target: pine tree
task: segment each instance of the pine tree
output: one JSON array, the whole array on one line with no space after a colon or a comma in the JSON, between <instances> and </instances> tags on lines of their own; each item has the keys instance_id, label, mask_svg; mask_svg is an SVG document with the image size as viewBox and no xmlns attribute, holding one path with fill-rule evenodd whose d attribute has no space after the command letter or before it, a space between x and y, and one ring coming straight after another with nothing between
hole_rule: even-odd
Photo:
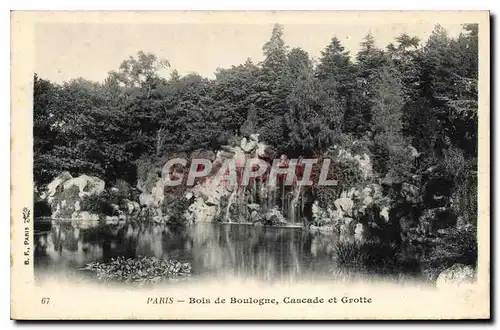
<instances>
[{"instance_id":1,"label":"pine tree","mask_svg":"<svg viewBox=\"0 0 500 330\"><path fill-rule=\"evenodd\" d=\"M403 86L398 72L393 67L387 66L378 71L377 75L373 80L373 84L370 93L371 97L372 129L375 135L382 135L386 139L388 143L393 143L400 140L402 128L402 110L404 103Z\"/></svg>"},{"instance_id":2,"label":"pine tree","mask_svg":"<svg viewBox=\"0 0 500 330\"><path fill-rule=\"evenodd\" d=\"M330 143L341 134L344 117L345 114L353 111L353 98L355 86L355 67L351 61L349 52L344 49L337 37L333 37L329 45L321 52L322 56L316 69L316 75L320 81L322 97L322 114L324 126L328 131L324 133L331 140Z\"/></svg>"},{"instance_id":3,"label":"pine tree","mask_svg":"<svg viewBox=\"0 0 500 330\"><path fill-rule=\"evenodd\" d=\"M363 135L370 130L371 115L370 106L370 87L374 78L376 77L378 70L387 64L387 59L383 51L377 48L372 34L368 33L361 44L361 48L356 57L357 61L357 66L355 90L353 97L352 106L347 109L344 119L344 131L353 134L358 137Z\"/></svg>"},{"instance_id":4,"label":"pine tree","mask_svg":"<svg viewBox=\"0 0 500 330\"><path fill-rule=\"evenodd\" d=\"M317 77L322 81L334 78L339 81L343 82L349 80L351 77L353 69L349 53L341 44L337 37L333 37L329 45L321 52L321 56L316 71Z\"/></svg>"},{"instance_id":5,"label":"pine tree","mask_svg":"<svg viewBox=\"0 0 500 330\"><path fill-rule=\"evenodd\" d=\"M259 123L261 138L265 141L272 141L277 147L283 145L287 133L284 129L285 125L284 121L284 117L287 111L286 99L290 92L291 85L289 77L287 62L287 49L283 37L283 27L276 23L273 28L270 40L263 45L263 50L265 58L262 63L262 67L257 84L257 94L255 98L256 105L259 111Z\"/></svg>"},{"instance_id":6,"label":"pine tree","mask_svg":"<svg viewBox=\"0 0 500 330\"><path fill-rule=\"evenodd\" d=\"M286 69L287 49L283 38L284 34L282 25L276 24L273 27L270 39L264 44L263 49L264 54L265 58L262 64L264 70L268 73L279 73L281 71Z\"/></svg>"}]
</instances>

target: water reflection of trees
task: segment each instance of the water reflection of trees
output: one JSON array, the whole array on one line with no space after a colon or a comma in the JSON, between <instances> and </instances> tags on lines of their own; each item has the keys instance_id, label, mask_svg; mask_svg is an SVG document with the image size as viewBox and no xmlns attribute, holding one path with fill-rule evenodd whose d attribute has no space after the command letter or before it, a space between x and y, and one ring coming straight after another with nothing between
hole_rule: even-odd
<instances>
[{"instance_id":1,"label":"water reflection of trees","mask_svg":"<svg viewBox=\"0 0 500 330\"><path fill-rule=\"evenodd\" d=\"M53 267L78 267L96 260L106 260L119 256L131 257L144 256L153 256L166 259L170 258L191 262L194 274L231 275L242 277L257 277L261 279L293 279L310 273L312 268L330 268L332 237L321 235L313 235L300 229L274 228L239 225L200 224L187 227L169 227L164 225L133 222L125 224L100 226L93 228L84 228L66 223L54 222L50 231L37 235L35 253L37 264Z\"/></svg>"},{"instance_id":2,"label":"water reflection of trees","mask_svg":"<svg viewBox=\"0 0 500 330\"><path fill-rule=\"evenodd\" d=\"M50 230L45 231L40 233L36 233L35 238L35 249L34 253L36 263L40 265L44 265L51 268L59 267L60 268L75 268L102 257L103 251L101 244L95 244L86 237L89 233L85 230L71 225L71 223L66 223L57 221L53 221Z\"/></svg>"},{"instance_id":3,"label":"water reflection of trees","mask_svg":"<svg viewBox=\"0 0 500 330\"><path fill-rule=\"evenodd\" d=\"M238 277L245 276L257 277L263 279L275 279L279 277L283 279L294 278L303 275L303 271L308 271L311 264L308 260L313 256L310 248L313 241L308 233L304 233L300 230L257 227L238 225L219 225L206 228L196 227L194 236L195 249L199 250L196 263L198 267L207 270L213 271L217 274L226 274L230 273ZM320 256L324 249L315 248L315 256Z\"/></svg>"}]
</instances>

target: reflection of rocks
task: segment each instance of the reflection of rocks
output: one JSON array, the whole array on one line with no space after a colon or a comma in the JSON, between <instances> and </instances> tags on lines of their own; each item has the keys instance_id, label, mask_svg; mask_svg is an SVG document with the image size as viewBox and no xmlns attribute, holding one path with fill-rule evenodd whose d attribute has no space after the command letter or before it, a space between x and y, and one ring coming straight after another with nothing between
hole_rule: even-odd
<instances>
[{"instance_id":1,"label":"reflection of rocks","mask_svg":"<svg viewBox=\"0 0 500 330\"><path fill-rule=\"evenodd\" d=\"M319 226L312 225L308 228L311 232L330 233L334 233L336 232L336 228L332 226L327 225Z\"/></svg>"},{"instance_id":2,"label":"reflection of rocks","mask_svg":"<svg viewBox=\"0 0 500 330\"><path fill-rule=\"evenodd\" d=\"M355 239L355 233L356 221L353 219L349 217L344 217L340 222L339 231L339 235L341 241L351 241Z\"/></svg>"},{"instance_id":3,"label":"reflection of rocks","mask_svg":"<svg viewBox=\"0 0 500 330\"><path fill-rule=\"evenodd\" d=\"M127 199L124 199L123 201L124 205L125 203L126 209L129 215L134 217L138 216L141 210L140 204L139 203L135 201L131 201Z\"/></svg>"},{"instance_id":4,"label":"reflection of rocks","mask_svg":"<svg viewBox=\"0 0 500 330\"><path fill-rule=\"evenodd\" d=\"M198 273L208 276L229 276L248 277L271 280L276 279L309 279L313 276L330 276L332 245L337 239L335 232L314 234L288 229L268 229L260 227L227 225L201 224L183 227L133 222L125 224L112 224L95 228L72 227L67 224L52 228L51 232L37 237L35 242L39 256L42 252L50 272L54 269L77 269L97 260L108 260L124 254L131 257L146 256L155 256L159 258L185 258L190 260Z\"/></svg>"},{"instance_id":5,"label":"reflection of rocks","mask_svg":"<svg viewBox=\"0 0 500 330\"><path fill-rule=\"evenodd\" d=\"M332 242L333 242L335 237L330 237L332 236L317 234L319 235L315 235L311 242L310 251L313 256L316 257L321 254L325 255L329 255L331 254L333 250L333 246Z\"/></svg>"},{"instance_id":6,"label":"reflection of rocks","mask_svg":"<svg viewBox=\"0 0 500 330\"><path fill-rule=\"evenodd\" d=\"M365 241L367 233L363 224L359 223L357 223L354 230L354 237L356 241L363 242Z\"/></svg>"},{"instance_id":7,"label":"reflection of rocks","mask_svg":"<svg viewBox=\"0 0 500 330\"><path fill-rule=\"evenodd\" d=\"M346 224L342 224L340 227L339 233L340 237L340 241L351 241L354 237L354 233L351 227L352 226L350 226Z\"/></svg>"},{"instance_id":8,"label":"reflection of rocks","mask_svg":"<svg viewBox=\"0 0 500 330\"><path fill-rule=\"evenodd\" d=\"M97 228L99 226L99 222L97 221L92 221L80 219L81 220L74 219L72 220L71 221L71 225L76 228L77 227L83 229Z\"/></svg>"},{"instance_id":9,"label":"reflection of rocks","mask_svg":"<svg viewBox=\"0 0 500 330\"><path fill-rule=\"evenodd\" d=\"M99 220L99 216L96 214L90 213L87 211L83 211L79 212L75 212L72 216L72 219L76 220L89 221L97 221Z\"/></svg>"},{"instance_id":10,"label":"reflection of rocks","mask_svg":"<svg viewBox=\"0 0 500 330\"><path fill-rule=\"evenodd\" d=\"M465 284L469 284L474 282L476 278L476 273L474 269L470 266L465 265L461 264L454 264L453 266L447 269L440 273L436 281L436 286L439 288L444 288L448 286L459 286Z\"/></svg>"},{"instance_id":11,"label":"reflection of rocks","mask_svg":"<svg viewBox=\"0 0 500 330\"><path fill-rule=\"evenodd\" d=\"M117 216L106 216L104 220L104 223L107 225L117 225L120 221L119 217Z\"/></svg>"}]
</instances>

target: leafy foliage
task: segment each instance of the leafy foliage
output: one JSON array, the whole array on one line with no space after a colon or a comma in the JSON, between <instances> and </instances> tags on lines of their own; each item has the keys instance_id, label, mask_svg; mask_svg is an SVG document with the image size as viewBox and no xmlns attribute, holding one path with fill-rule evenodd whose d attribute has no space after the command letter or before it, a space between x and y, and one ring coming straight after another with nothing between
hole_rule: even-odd
<instances>
[{"instance_id":1,"label":"leafy foliage","mask_svg":"<svg viewBox=\"0 0 500 330\"><path fill-rule=\"evenodd\" d=\"M164 201L162 206L162 210L164 213L169 215L168 223L174 225L182 225L186 224L186 220L184 216L185 211L187 210L190 204L189 200L180 196L167 195Z\"/></svg>"},{"instance_id":2,"label":"leafy foliage","mask_svg":"<svg viewBox=\"0 0 500 330\"><path fill-rule=\"evenodd\" d=\"M352 242L347 242L338 242L334 247L333 252L335 264L343 270L348 270L382 275L399 272L403 267L407 261L402 259L399 253L399 249L396 245L392 244L374 241L360 242L356 241Z\"/></svg>"},{"instance_id":3,"label":"leafy foliage","mask_svg":"<svg viewBox=\"0 0 500 330\"><path fill-rule=\"evenodd\" d=\"M119 200L116 196L112 196L109 192L104 192L98 195L91 195L83 197L81 203L81 210L90 212L96 214L100 214L110 216L117 215L117 211L113 208L112 204L118 205Z\"/></svg>"},{"instance_id":4,"label":"leafy foliage","mask_svg":"<svg viewBox=\"0 0 500 330\"><path fill-rule=\"evenodd\" d=\"M445 197L452 198L453 209L469 221L474 222L477 211L477 188L477 126L478 32L477 25L467 23L458 37L452 38L438 25L426 41L403 33L384 49L378 47L372 34L366 35L357 54L349 54L334 35L315 63L306 51L286 44L286 32L281 25L273 25L269 40L262 47L264 57L261 63L246 62L226 69L218 69L213 80L194 73L182 76L165 60L141 51L126 60L101 83L77 79L60 84L55 84L34 75L34 176L38 187L46 184L62 171L69 171L73 176L82 173L98 176L111 183L121 178L132 186L140 186L149 192L158 178L159 161L182 153L189 154L198 150L214 152L230 141L255 133L276 152L291 157L325 155L335 145L342 145L349 139L358 140L372 160L376 174L399 183L422 176L421 186L433 188L428 182L454 182ZM360 183L360 176L353 163L339 161L333 165L337 168L338 181L346 186ZM326 200L338 194L336 188L318 193ZM428 176L428 170L435 167L447 169ZM408 147L408 143L414 147L415 154Z\"/></svg>"},{"instance_id":5,"label":"leafy foliage","mask_svg":"<svg viewBox=\"0 0 500 330\"><path fill-rule=\"evenodd\" d=\"M158 175L156 172L156 167L150 159L146 157L142 157L136 161L137 171L137 178L142 190L146 192L150 193L156 183L158 179Z\"/></svg>"},{"instance_id":6,"label":"leafy foliage","mask_svg":"<svg viewBox=\"0 0 500 330\"><path fill-rule=\"evenodd\" d=\"M477 230L475 226L466 226L462 227L452 228L439 235L439 239L435 241L431 248L430 253L425 257L423 262L430 278L436 278L440 272L456 263L468 265L476 267L478 254L477 237Z\"/></svg>"},{"instance_id":7,"label":"leafy foliage","mask_svg":"<svg viewBox=\"0 0 500 330\"><path fill-rule=\"evenodd\" d=\"M120 256L116 258L112 258L108 263L96 261L88 264L80 270L91 271L98 280L109 282L121 282L134 284L139 284L156 283L170 279L182 279L190 276L191 272L191 263L182 263L176 260L169 260L159 259L155 257L141 257L133 259Z\"/></svg>"},{"instance_id":8,"label":"leafy foliage","mask_svg":"<svg viewBox=\"0 0 500 330\"><path fill-rule=\"evenodd\" d=\"M261 63L246 62L226 69L217 69L213 80L194 73L181 76L167 61L149 53L140 52L128 58L101 83L78 79L56 84L34 75L34 178L39 189L65 170L74 175L85 174L99 176L116 188L82 201L82 208L96 213L113 214L112 204L133 197L133 186L149 193L158 180L160 164L168 158L191 155L201 151L212 154L230 141L240 141L242 137L255 133L278 154L286 154L291 158L306 157L330 158L334 176L340 185L306 189L309 201L316 199L324 205L331 204L345 188L366 184L356 160L337 157L334 146L344 148L357 155L369 154L377 179L390 179L392 192L398 204L394 187L409 182L424 196L413 208L426 211L435 208L451 209L461 226L447 231L429 255L427 262L431 269L440 269L458 260L466 264L473 264L478 256L474 228L477 223L478 81L478 25L465 23L462 33L456 38L451 38L443 27L437 26L426 41L403 33L382 50L370 33L362 40L357 55L347 52L338 38L333 36L315 63L304 49L287 46L284 27L276 24L262 49L264 57ZM109 264L96 263L89 267L102 279L123 279L127 281L153 280L174 275L188 267L179 263L148 259L137 261L118 259ZM389 244L369 243L339 243L335 249L335 258L340 265L378 272L384 266L395 270L403 263ZM164 213L169 215L170 223L184 223L183 215L189 203L184 197L184 188L171 187L165 191ZM409 219L415 224L421 215L403 202L393 207L399 219ZM76 191L72 188L58 195L74 205ZM36 208L45 212L41 204Z\"/></svg>"},{"instance_id":9,"label":"leafy foliage","mask_svg":"<svg viewBox=\"0 0 500 330\"><path fill-rule=\"evenodd\" d=\"M409 255L403 251L396 245L378 241L368 241L364 242L354 241L344 241L336 243L333 249L333 257L335 265L333 271L335 277L360 278L367 276L388 277L392 281L396 281L407 276L411 278L421 273L420 265L415 255Z\"/></svg>"}]
</instances>

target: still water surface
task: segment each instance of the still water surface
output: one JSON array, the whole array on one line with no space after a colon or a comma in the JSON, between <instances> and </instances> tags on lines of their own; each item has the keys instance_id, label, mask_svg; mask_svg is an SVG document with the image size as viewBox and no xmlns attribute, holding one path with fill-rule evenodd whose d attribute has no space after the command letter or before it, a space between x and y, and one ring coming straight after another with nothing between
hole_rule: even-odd
<instances>
[{"instance_id":1,"label":"still water surface","mask_svg":"<svg viewBox=\"0 0 500 330\"><path fill-rule=\"evenodd\" d=\"M278 228L231 224L197 224L183 228L154 224L135 223L115 225L105 225L87 229L74 227L69 223L53 222L39 223L35 231L35 273L39 278L45 274L64 274L69 277L82 275L77 269L92 261L105 261L118 256L132 257L145 256L153 256L166 259L173 258L183 262L191 261L193 274L198 277L231 276L269 280L308 280L329 277L333 266L331 254L332 244L339 238L334 234L314 234L299 228Z\"/></svg>"}]
</instances>

